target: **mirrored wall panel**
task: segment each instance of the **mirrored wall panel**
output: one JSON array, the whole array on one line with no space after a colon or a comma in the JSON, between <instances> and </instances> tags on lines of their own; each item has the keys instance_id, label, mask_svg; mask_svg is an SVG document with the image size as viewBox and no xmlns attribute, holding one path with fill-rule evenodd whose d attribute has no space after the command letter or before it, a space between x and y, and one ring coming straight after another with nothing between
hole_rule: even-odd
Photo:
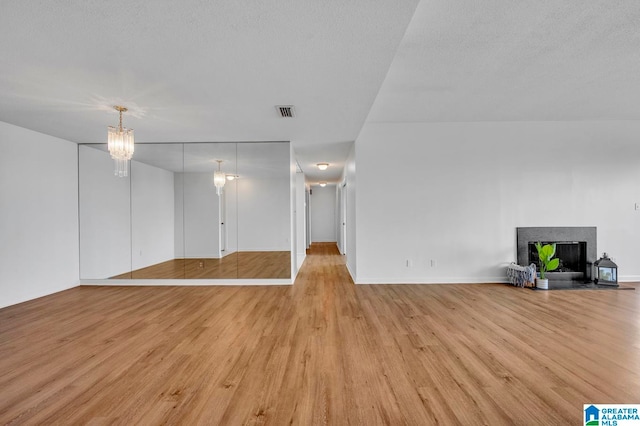
<instances>
[{"instance_id":1,"label":"mirrored wall panel","mask_svg":"<svg viewBox=\"0 0 640 426\"><path fill-rule=\"evenodd\" d=\"M176 236L181 234L183 226L181 219L182 192L176 190L180 185L179 177L183 169L183 144L138 144L135 149L134 160L130 162L131 201L132 263L131 279L168 279L185 277L184 259L176 255Z\"/></svg>"},{"instance_id":2,"label":"mirrored wall panel","mask_svg":"<svg viewBox=\"0 0 640 426\"><path fill-rule=\"evenodd\" d=\"M290 236L291 231L290 216L290 186L289 143L262 143L260 144L238 144L237 214L238 228L237 246L238 250L238 278L262 278L267 276L277 278L289 278L291 269Z\"/></svg>"},{"instance_id":3,"label":"mirrored wall panel","mask_svg":"<svg viewBox=\"0 0 640 426\"><path fill-rule=\"evenodd\" d=\"M214 279L238 277L237 261L231 254L236 252L237 222L235 217L236 195L236 143L199 143L201 144L185 144L184 171L179 177L183 193L183 213L184 233L176 239L178 246L175 251L185 258L186 278Z\"/></svg>"},{"instance_id":4,"label":"mirrored wall panel","mask_svg":"<svg viewBox=\"0 0 640 426\"><path fill-rule=\"evenodd\" d=\"M78 153L79 157L79 208L80 238L80 277L87 279L102 279L114 277L130 278L132 269L131 232L131 210L130 181L129 177L120 178L114 175L114 162L106 150L106 146L90 145L80 145Z\"/></svg>"},{"instance_id":5,"label":"mirrored wall panel","mask_svg":"<svg viewBox=\"0 0 640 426\"><path fill-rule=\"evenodd\" d=\"M126 178L115 176L113 162L104 144L89 144L79 146L80 236L81 279L246 279L285 278L291 277L290 228L290 159L289 142L272 143L203 143L137 144Z\"/></svg>"}]
</instances>

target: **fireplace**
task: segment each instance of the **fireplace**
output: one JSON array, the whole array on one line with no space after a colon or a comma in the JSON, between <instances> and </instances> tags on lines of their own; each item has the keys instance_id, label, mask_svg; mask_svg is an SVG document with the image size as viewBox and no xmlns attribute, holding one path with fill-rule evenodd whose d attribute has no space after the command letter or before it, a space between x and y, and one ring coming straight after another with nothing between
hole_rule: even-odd
<instances>
[{"instance_id":1,"label":"fireplace","mask_svg":"<svg viewBox=\"0 0 640 426\"><path fill-rule=\"evenodd\" d=\"M591 281L592 264L597 260L597 249L596 242L597 238L596 227L523 227L517 229L517 256L518 264L523 265L535 263L539 271L538 257L535 243L540 242L544 244L556 243L556 256L560 261L560 267L555 271L547 273L550 288L555 284L569 281L583 283Z\"/></svg>"}]
</instances>

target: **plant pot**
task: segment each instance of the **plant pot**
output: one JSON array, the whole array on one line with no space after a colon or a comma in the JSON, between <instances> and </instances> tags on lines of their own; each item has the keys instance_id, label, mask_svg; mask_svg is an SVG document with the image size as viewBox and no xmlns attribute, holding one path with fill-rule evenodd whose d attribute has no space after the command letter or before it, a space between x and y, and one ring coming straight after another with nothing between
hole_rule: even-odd
<instances>
[{"instance_id":1,"label":"plant pot","mask_svg":"<svg viewBox=\"0 0 640 426\"><path fill-rule=\"evenodd\" d=\"M543 289L548 289L548 279L542 279L538 277L536 277L536 288Z\"/></svg>"}]
</instances>

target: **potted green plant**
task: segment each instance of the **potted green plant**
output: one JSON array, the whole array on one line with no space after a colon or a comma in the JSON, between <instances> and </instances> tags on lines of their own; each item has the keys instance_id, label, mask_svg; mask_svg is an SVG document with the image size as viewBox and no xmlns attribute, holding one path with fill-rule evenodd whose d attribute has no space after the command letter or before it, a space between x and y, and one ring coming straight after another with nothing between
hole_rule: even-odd
<instances>
[{"instance_id":1,"label":"potted green plant","mask_svg":"<svg viewBox=\"0 0 640 426\"><path fill-rule=\"evenodd\" d=\"M539 241L535 245L537 250L540 264L540 277L536 277L536 288L548 289L548 280L545 275L546 272L556 270L559 266L559 259L554 257L556 250L556 243L542 245Z\"/></svg>"}]
</instances>

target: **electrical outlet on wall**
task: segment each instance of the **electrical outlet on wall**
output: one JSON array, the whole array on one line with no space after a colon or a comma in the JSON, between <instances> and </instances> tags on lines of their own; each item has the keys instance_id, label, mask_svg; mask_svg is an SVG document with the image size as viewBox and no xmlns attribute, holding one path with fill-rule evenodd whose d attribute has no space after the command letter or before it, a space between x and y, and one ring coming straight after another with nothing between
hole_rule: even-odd
<instances>
[{"instance_id":1,"label":"electrical outlet on wall","mask_svg":"<svg viewBox=\"0 0 640 426\"><path fill-rule=\"evenodd\" d=\"M431 259L430 262L430 266L432 267L436 267L437 265L437 263L435 259Z\"/></svg>"}]
</instances>

